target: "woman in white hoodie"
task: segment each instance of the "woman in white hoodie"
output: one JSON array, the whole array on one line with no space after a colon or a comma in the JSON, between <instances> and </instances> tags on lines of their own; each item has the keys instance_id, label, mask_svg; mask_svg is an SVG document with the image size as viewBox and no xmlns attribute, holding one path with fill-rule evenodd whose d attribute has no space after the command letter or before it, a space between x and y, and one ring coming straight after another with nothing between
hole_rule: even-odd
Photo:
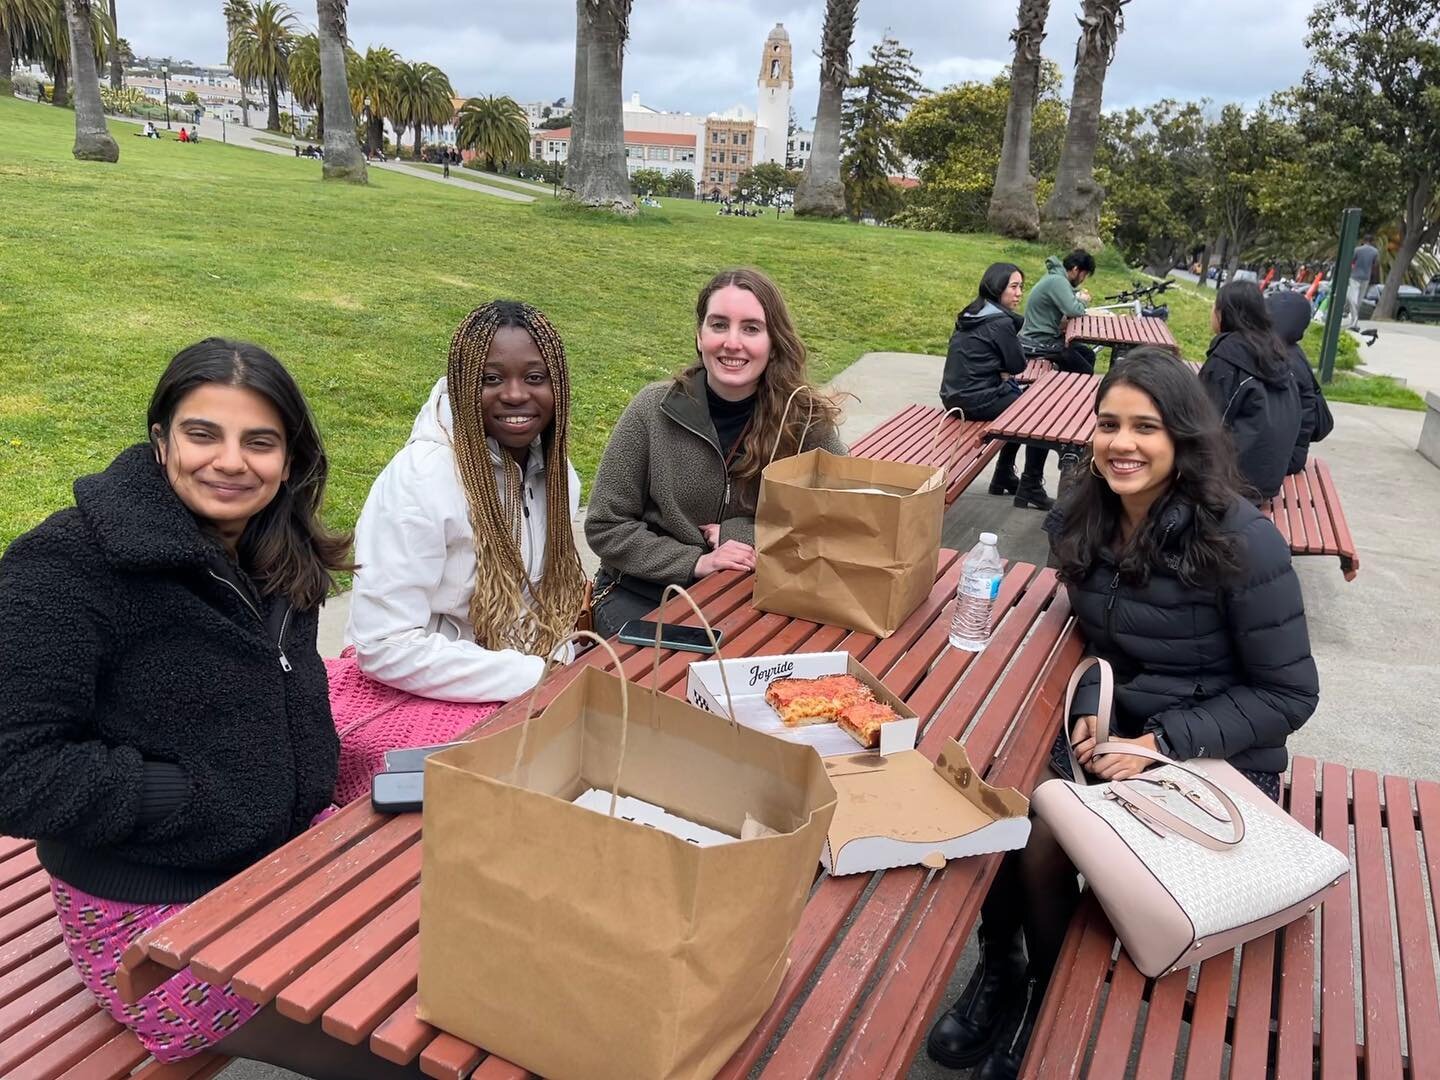
<instances>
[{"instance_id":1,"label":"woman in white hoodie","mask_svg":"<svg viewBox=\"0 0 1440 1080\"><path fill-rule=\"evenodd\" d=\"M360 673L374 681L418 697L456 703L501 702L525 693L539 681L545 661L573 630L587 584L570 528L581 494L579 479L568 459L569 382L564 347L550 322L536 309L515 301L495 301L471 311L452 337L446 377L437 382L415 422L409 440L375 480L356 527L356 569L347 632ZM336 703L337 722L345 732L342 703Z\"/></svg>"}]
</instances>

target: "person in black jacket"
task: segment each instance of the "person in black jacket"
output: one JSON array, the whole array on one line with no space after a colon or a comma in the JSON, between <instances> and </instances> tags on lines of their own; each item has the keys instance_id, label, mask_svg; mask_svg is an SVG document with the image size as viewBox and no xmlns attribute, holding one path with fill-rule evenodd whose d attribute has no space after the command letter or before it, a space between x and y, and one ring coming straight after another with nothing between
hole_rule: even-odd
<instances>
[{"instance_id":1,"label":"person in black jacket","mask_svg":"<svg viewBox=\"0 0 1440 1080\"><path fill-rule=\"evenodd\" d=\"M1015 378L1027 367L1018 336L1022 321L1017 312L1023 289L1023 273L1011 263L993 263L983 274L976 299L958 314L950 342L939 394L945 409L960 408L966 420L993 420L1020 396L1024 388ZM1016 476L1015 461L1020 443L1009 442L1000 450L989 489L991 495L1014 495L1014 506L1047 509L1054 505L1044 489L1045 448L1027 445L1023 476Z\"/></svg>"},{"instance_id":2,"label":"person in black jacket","mask_svg":"<svg viewBox=\"0 0 1440 1080\"><path fill-rule=\"evenodd\" d=\"M1134 349L1107 373L1096 396L1097 421L1087 468L1046 522L1061 579L1089 652L1110 662L1116 675L1111 740L1131 742L1177 759L1225 758L1272 798L1278 799L1288 736L1310 717L1318 700L1318 676L1311 652L1301 592L1285 540L1239 492L1232 458L1215 410L1188 367L1162 349ZM959 1001L936 1022L928 1041L929 1056L951 1068L984 1063L976 1075L984 1080L1016 1076L1078 894L1075 870L1042 821L1034 820L1026 849L1008 854L983 907L980 961ZM1094 754L1098 684L1082 681L1066 723L1084 770L1105 781L1131 778L1152 763L1136 754ZM1063 732L1050 758L1055 775L1069 775Z\"/></svg>"},{"instance_id":3,"label":"person in black jacket","mask_svg":"<svg viewBox=\"0 0 1440 1080\"><path fill-rule=\"evenodd\" d=\"M130 1006L115 991L115 966L131 940L299 834L330 804L339 755L323 664L316 650L318 607L346 562L350 538L325 531L318 519L328 469L317 429L295 381L272 356L253 345L208 338L173 358L150 399L147 442L123 450L105 471L75 481L75 502L12 543L0 566L0 832L36 839L73 965L97 1000L162 1062L206 1051L261 1059L321 1078L408 1075L395 1067L372 1068L365 1055L184 971Z\"/></svg>"},{"instance_id":4,"label":"person in black jacket","mask_svg":"<svg viewBox=\"0 0 1440 1080\"><path fill-rule=\"evenodd\" d=\"M1287 474L1302 472L1307 464L1310 443L1322 441L1333 429L1333 418L1315 373L1300 343L1311 321L1312 311L1310 303L1302 293L1291 291L1279 291L1266 297L1266 306L1276 333L1287 349L1287 356L1299 395L1301 418L1297 440L1291 453Z\"/></svg>"},{"instance_id":5,"label":"person in black jacket","mask_svg":"<svg viewBox=\"0 0 1440 1080\"><path fill-rule=\"evenodd\" d=\"M1294 379L1284 345L1276 335L1257 285L1251 282L1235 282L1220 288L1212 314L1213 339L1199 377L1232 437L1241 475L1259 500L1268 499L1279 491L1301 428L1300 391Z\"/></svg>"}]
</instances>

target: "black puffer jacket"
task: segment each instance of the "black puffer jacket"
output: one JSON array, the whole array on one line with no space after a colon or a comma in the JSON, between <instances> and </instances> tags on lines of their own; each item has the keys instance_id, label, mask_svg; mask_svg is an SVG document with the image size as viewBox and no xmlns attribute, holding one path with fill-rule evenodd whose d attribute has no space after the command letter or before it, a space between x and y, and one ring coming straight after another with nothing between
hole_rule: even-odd
<instances>
[{"instance_id":1,"label":"black puffer jacket","mask_svg":"<svg viewBox=\"0 0 1440 1080\"><path fill-rule=\"evenodd\" d=\"M976 314L959 313L950 341L939 395L946 409L960 407L968 418L992 418L1000 412L997 406L1008 393L1007 380L1023 373L1027 364L1017 336L1021 321L1019 316L988 301Z\"/></svg>"},{"instance_id":2,"label":"black puffer jacket","mask_svg":"<svg viewBox=\"0 0 1440 1080\"><path fill-rule=\"evenodd\" d=\"M1066 588L1090 652L1111 662L1116 674L1114 732L1133 739L1147 730L1162 729L1178 758L1225 758L1238 768L1276 773L1287 768L1286 739L1312 715L1318 699L1318 676L1311 652L1300 587L1291 565L1288 546L1273 525L1251 505L1238 499L1224 519L1224 528L1242 536L1248 569L1243 583L1229 588L1202 589L1186 585L1167 564L1154 570L1144 586L1123 583L1108 552L1082 581ZM1174 562L1194 521L1191 505L1174 498L1159 510L1166 563ZM1099 685L1090 678L1077 695L1072 715L1094 714ZM1060 508L1047 517L1046 528L1054 538L1063 526Z\"/></svg>"},{"instance_id":3,"label":"black puffer jacket","mask_svg":"<svg viewBox=\"0 0 1440 1080\"><path fill-rule=\"evenodd\" d=\"M317 612L293 610L285 599L260 598L175 495L147 445L126 449L106 471L75 482L76 506L59 512L13 543L0 562L0 833L37 838L40 861L53 876L108 899L138 903L185 902L196 898L299 833L329 802L336 776L338 743L330 715L325 668L316 650Z\"/></svg>"},{"instance_id":4,"label":"black puffer jacket","mask_svg":"<svg viewBox=\"0 0 1440 1080\"><path fill-rule=\"evenodd\" d=\"M1238 333L1224 333L1213 339L1199 377L1233 437L1240 473L1263 499L1274 495L1280 488L1297 441L1301 420L1300 396L1291 369L1287 366L1276 373L1263 376L1251 349Z\"/></svg>"},{"instance_id":5,"label":"black puffer jacket","mask_svg":"<svg viewBox=\"0 0 1440 1080\"><path fill-rule=\"evenodd\" d=\"M1309 444L1323 440L1333 429L1333 418L1314 371L1300 344L1311 318L1311 304L1301 293L1282 291L1265 298L1276 334L1286 344L1292 372L1299 396L1301 417L1297 440L1286 472L1292 474L1301 472L1307 464Z\"/></svg>"}]
</instances>

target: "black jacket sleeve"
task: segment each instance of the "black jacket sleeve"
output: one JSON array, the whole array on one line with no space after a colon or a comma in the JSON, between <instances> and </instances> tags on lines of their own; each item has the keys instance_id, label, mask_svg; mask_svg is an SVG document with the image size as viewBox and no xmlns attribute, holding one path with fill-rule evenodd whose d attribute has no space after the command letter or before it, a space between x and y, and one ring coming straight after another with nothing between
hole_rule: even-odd
<instances>
[{"instance_id":1,"label":"black jacket sleeve","mask_svg":"<svg viewBox=\"0 0 1440 1080\"><path fill-rule=\"evenodd\" d=\"M0 565L0 770L0 831L21 837L62 839L84 846L99 846L127 839L140 824L146 769L136 748L108 745L99 738L91 719L105 644L108 638L101 597L105 587L62 552L32 537L22 537L11 546ZM159 813L163 807L157 802L151 812Z\"/></svg>"},{"instance_id":2,"label":"black jacket sleeve","mask_svg":"<svg viewBox=\"0 0 1440 1080\"><path fill-rule=\"evenodd\" d=\"M990 320L997 327L992 336L1000 354L1001 370L1005 373L1018 376L1025 371L1027 363L1019 341L1018 333L1012 320L998 318Z\"/></svg>"},{"instance_id":3,"label":"black jacket sleeve","mask_svg":"<svg viewBox=\"0 0 1440 1080\"><path fill-rule=\"evenodd\" d=\"M1249 571L1243 584L1225 591L1224 603L1227 629L1244 679L1226 691L1188 707L1163 712L1152 719L1163 729L1178 758L1230 758L1251 747L1278 747L1312 715L1318 700L1318 675L1311 651L1300 585L1291 565L1289 547L1268 519L1257 517L1248 523L1241 535Z\"/></svg>"},{"instance_id":4,"label":"black jacket sleeve","mask_svg":"<svg viewBox=\"0 0 1440 1080\"><path fill-rule=\"evenodd\" d=\"M959 407L966 361L963 352L963 348L965 335L957 328L952 334L949 341L940 390L940 397L945 409Z\"/></svg>"},{"instance_id":5,"label":"black jacket sleeve","mask_svg":"<svg viewBox=\"0 0 1440 1080\"><path fill-rule=\"evenodd\" d=\"M1318 426L1319 389L1313 372L1298 346L1291 346L1290 360L1300 401L1301 423L1287 472L1292 474L1302 471L1308 459L1308 448Z\"/></svg>"}]
</instances>

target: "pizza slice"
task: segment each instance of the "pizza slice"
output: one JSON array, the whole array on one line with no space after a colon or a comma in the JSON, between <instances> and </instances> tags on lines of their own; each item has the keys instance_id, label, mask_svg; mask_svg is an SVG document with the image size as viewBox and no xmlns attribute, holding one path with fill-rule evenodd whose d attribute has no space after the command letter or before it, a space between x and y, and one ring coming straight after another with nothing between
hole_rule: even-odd
<instances>
[{"instance_id":1,"label":"pizza slice","mask_svg":"<svg viewBox=\"0 0 1440 1080\"><path fill-rule=\"evenodd\" d=\"M847 673L808 679L800 678L779 679L772 682L764 693L766 700L776 711L788 727L834 722L842 710L851 705L873 700L873 694L862 682Z\"/></svg>"},{"instance_id":2,"label":"pizza slice","mask_svg":"<svg viewBox=\"0 0 1440 1080\"><path fill-rule=\"evenodd\" d=\"M865 749L877 749L880 741L880 729L882 724L899 719L898 714L888 705L882 702L872 701L854 704L841 711L837 720L838 726L852 737Z\"/></svg>"}]
</instances>

